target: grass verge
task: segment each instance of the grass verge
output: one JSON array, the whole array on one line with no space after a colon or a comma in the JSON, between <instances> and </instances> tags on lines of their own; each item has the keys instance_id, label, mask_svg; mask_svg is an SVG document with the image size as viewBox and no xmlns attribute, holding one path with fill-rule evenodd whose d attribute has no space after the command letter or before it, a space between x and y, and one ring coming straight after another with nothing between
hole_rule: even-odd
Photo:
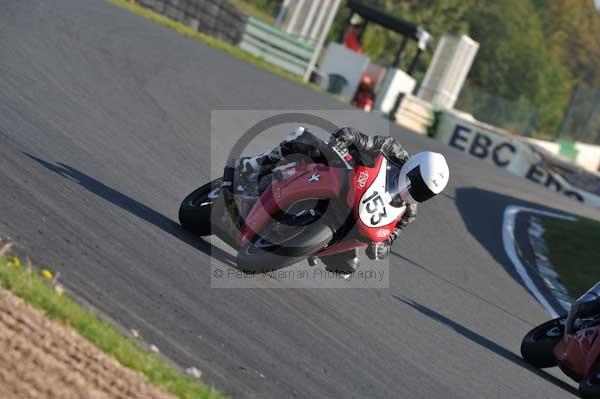
<instances>
[{"instance_id":1,"label":"grass verge","mask_svg":"<svg viewBox=\"0 0 600 399\"><path fill-rule=\"evenodd\" d=\"M104 352L118 360L122 365L143 374L154 385L182 399L221 399L225 397L213 389L202 385L197 381L179 371L155 354L145 351L131 338L124 335L111 325L99 319L95 314L76 303L65 294L50 271L44 269L38 274L37 270L29 266L22 265L18 258L2 256L0 260L0 283L36 308L42 311L51 319L57 320L70 327Z\"/></svg>"},{"instance_id":2,"label":"grass verge","mask_svg":"<svg viewBox=\"0 0 600 399\"><path fill-rule=\"evenodd\" d=\"M566 286L571 298L577 298L594 284L600 280L600 251L597 247L600 243L600 222L580 217L577 221L569 221L552 218L542 218L542 224L545 230L543 237L548 246L550 261L560 276L560 281Z\"/></svg>"},{"instance_id":3,"label":"grass verge","mask_svg":"<svg viewBox=\"0 0 600 399\"><path fill-rule=\"evenodd\" d=\"M300 77L288 72L285 70L269 63L235 46L210 36L197 31L182 23L173 20L165 16L126 0L108 0L110 3L126 9L145 18L169 28L185 36L193 39L217 49L244 61L255 65L263 69L282 77L311 88L317 90L317 86L313 84L305 82Z\"/></svg>"}]
</instances>

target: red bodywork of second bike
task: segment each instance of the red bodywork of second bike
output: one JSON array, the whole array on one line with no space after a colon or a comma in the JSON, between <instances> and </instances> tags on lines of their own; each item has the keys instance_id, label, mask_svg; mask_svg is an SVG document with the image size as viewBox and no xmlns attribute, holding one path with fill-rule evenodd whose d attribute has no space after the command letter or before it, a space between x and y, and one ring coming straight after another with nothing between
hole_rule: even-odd
<instances>
[{"instance_id":1,"label":"red bodywork of second bike","mask_svg":"<svg viewBox=\"0 0 600 399\"><path fill-rule=\"evenodd\" d=\"M579 382L585 378L591 370L594 365L600 360L600 326L594 326L577 331L572 334L565 334L564 338L557 344L554 350L554 354L558 361L558 365L564 373L574 380Z\"/></svg>"},{"instance_id":2,"label":"red bodywork of second bike","mask_svg":"<svg viewBox=\"0 0 600 399\"><path fill-rule=\"evenodd\" d=\"M359 235L347 238L319 252L316 256L330 255L365 246L370 242L381 242L387 239L404 212L399 212L397 217L392 221L382 226L373 227L367 226L360 218L360 201L380 173L386 173L385 169L387 162L382 154L376 158L373 167L360 165L349 171L320 164L299 164L282 172L284 177L280 180L273 180L270 188L263 193L248 215L238 237L238 242L241 248L255 237L277 213L296 202L305 199L336 199L345 198L344 204L350 209L355 220Z\"/></svg>"}]
</instances>

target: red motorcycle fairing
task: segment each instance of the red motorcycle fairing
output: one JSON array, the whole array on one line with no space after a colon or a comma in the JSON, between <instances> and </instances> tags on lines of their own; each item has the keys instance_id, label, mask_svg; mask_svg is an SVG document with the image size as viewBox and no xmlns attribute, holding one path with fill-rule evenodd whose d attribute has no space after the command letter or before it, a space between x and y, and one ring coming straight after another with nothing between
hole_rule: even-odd
<instances>
[{"instance_id":1,"label":"red motorcycle fairing","mask_svg":"<svg viewBox=\"0 0 600 399\"><path fill-rule=\"evenodd\" d=\"M406 207L395 208L388 204L387 201L382 199L385 194L385 188L387 173L387 159L381 154L376 157L374 166L372 167L361 165L355 168L354 173L350 175L353 190L349 190L346 198L348 206L352 208L359 233L373 242L383 242L388 238L398 222L405 212Z\"/></svg>"},{"instance_id":2,"label":"red motorcycle fairing","mask_svg":"<svg viewBox=\"0 0 600 399\"><path fill-rule=\"evenodd\" d=\"M563 372L576 381L579 382L585 378L596 363L600 358L600 326L596 326L580 330L573 334L566 335L554 349L554 353L559 362L559 366Z\"/></svg>"},{"instance_id":3,"label":"red motorcycle fairing","mask_svg":"<svg viewBox=\"0 0 600 399\"><path fill-rule=\"evenodd\" d=\"M263 193L248 215L238 237L239 246L245 245L254 238L279 211L299 200L313 198L338 198L344 188L344 176L339 169L331 168L321 164L299 164L283 172L283 177L281 181L273 180L270 188Z\"/></svg>"}]
</instances>

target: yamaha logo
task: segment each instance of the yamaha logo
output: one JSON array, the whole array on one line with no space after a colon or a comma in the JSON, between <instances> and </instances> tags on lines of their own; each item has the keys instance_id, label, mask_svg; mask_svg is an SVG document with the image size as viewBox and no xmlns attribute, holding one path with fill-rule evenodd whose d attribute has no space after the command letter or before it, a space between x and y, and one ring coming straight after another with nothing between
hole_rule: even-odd
<instances>
[{"instance_id":1,"label":"yamaha logo","mask_svg":"<svg viewBox=\"0 0 600 399\"><path fill-rule=\"evenodd\" d=\"M358 178L358 184L361 189L363 189L365 186L367 182L369 177L369 173L366 171L361 171Z\"/></svg>"},{"instance_id":2,"label":"yamaha logo","mask_svg":"<svg viewBox=\"0 0 600 399\"><path fill-rule=\"evenodd\" d=\"M320 175L319 173L315 173L307 180L310 182L316 182L320 180Z\"/></svg>"}]
</instances>

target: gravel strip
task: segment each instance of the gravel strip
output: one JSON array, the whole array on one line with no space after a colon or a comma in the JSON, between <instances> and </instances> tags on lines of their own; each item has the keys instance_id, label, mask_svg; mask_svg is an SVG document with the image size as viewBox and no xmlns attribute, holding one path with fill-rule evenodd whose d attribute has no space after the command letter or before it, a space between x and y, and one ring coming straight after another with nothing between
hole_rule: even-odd
<instances>
[{"instance_id":1,"label":"gravel strip","mask_svg":"<svg viewBox=\"0 0 600 399\"><path fill-rule=\"evenodd\" d=\"M140 374L122 366L114 359L109 357L73 331L58 323L47 318L40 312L4 288L0 287L0 374L0 397L7 399L59 398L64 399L129 399L133 398L156 399L174 399L174 397L163 392L154 387Z\"/></svg>"}]
</instances>

